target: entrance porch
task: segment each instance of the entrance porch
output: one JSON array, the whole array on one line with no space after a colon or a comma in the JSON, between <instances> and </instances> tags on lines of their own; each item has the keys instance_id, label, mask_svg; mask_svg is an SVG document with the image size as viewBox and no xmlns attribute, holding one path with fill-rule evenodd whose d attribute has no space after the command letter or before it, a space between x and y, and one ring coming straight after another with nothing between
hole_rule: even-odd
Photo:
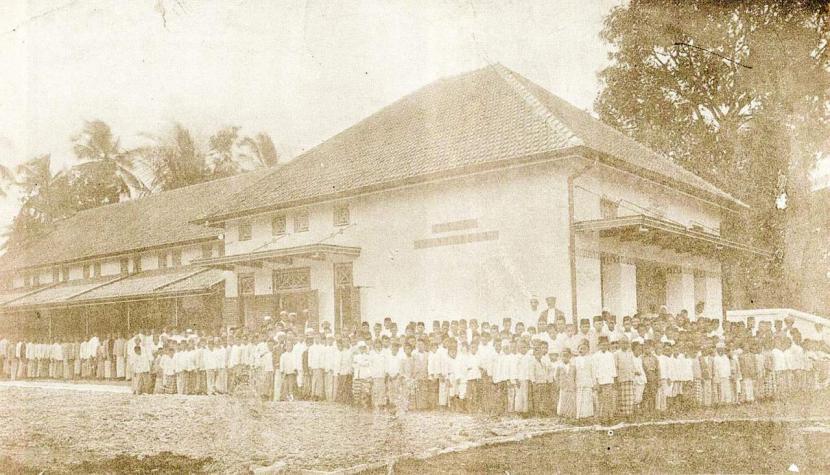
<instances>
[{"instance_id":1,"label":"entrance porch","mask_svg":"<svg viewBox=\"0 0 830 475\"><path fill-rule=\"evenodd\" d=\"M671 313L678 313L683 309L693 316L697 303L704 303L704 315L720 318L723 314L721 271L721 260L728 252L748 252L764 257L769 257L765 251L724 239L714 232L696 226L688 228L663 218L641 215L576 222L575 226L578 236L577 257L577 315L581 318L588 318L606 309L619 318L636 313L656 313L662 305Z\"/></svg>"},{"instance_id":2,"label":"entrance porch","mask_svg":"<svg viewBox=\"0 0 830 475\"><path fill-rule=\"evenodd\" d=\"M328 321L336 331L360 324L360 288L354 285L353 272L353 262L360 254L360 248L320 244L266 250L199 260L199 265L232 270L236 276L235 282L230 282L227 288L224 321L227 327L256 327L271 319L279 319L281 313L296 314L297 318L310 326L317 326L320 322Z\"/></svg>"}]
</instances>

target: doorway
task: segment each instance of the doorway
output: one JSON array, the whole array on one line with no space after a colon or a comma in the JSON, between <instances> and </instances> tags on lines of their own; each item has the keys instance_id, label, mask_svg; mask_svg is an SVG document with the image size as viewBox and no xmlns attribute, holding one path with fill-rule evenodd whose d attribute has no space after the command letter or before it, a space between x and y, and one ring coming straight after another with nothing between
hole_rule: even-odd
<instances>
[{"instance_id":1,"label":"doorway","mask_svg":"<svg viewBox=\"0 0 830 475\"><path fill-rule=\"evenodd\" d=\"M666 278L667 270L666 266L652 262L637 262L636 269L637 305L640 314L657 313L660 307L666 304L667 281Z\"/></svg>"},{"instance_id":2,"label":"doorway","mask_svg":"<svg viewBox=\"0 0 830 475\"><path fill-rule=\"evenodd\" d=\"M343 263L335 263L334 268L335 292L334 311L335 315L334 326L336 332L353 329L360 325L360 288L354 286L353 277L353 270L351 261Z\"/></svg>"},{"instance_id":3,"label":"doorway","mask_svg":"<svg viewBox=\"0 0 830 475\"><path fill-rule=\"evenodd\" d=\"M296 290L292 291L285 291L277 292L276 297L276 304L277 308L275 314L279 314L282 310L288 313L295 313L301 320L303 324L308 324L315 328L319 321L317 313L318 304L317 290ZM302 320L307 318L304 322Z\"/></svg>"}]
</instances>

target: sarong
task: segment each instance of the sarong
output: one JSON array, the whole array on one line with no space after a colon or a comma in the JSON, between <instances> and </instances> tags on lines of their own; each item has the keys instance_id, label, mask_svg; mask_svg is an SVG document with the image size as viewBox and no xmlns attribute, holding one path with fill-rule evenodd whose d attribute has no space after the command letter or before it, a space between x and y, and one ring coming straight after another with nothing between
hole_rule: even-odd
<instances>
[{"instance_id":1,"label":"sarong","mask_svg":"<svg viewBox=\"0 0 830 475\"><path fill-rule=\"evenodd\" d=\"M561 389L559 392L559 397L557 407L557 413L561 418L572 419L576 418L576 392L573 390Z\"/></svg>"},{"instance_id":2,"label":"sarong","mask_svg":"<svg viewBox=\"0 0 830 475\"><path fill-rule=\"evenodd\" d=\"M593 391L593 387L578 387L576 391L575 403L576 407L575 417L578 419L593 417L594 413Z\"/></svg>"},{"instance_id":3,"label":"sarong","mask_svg":"<svg viewBox=\"0 0 830 475\"><path fill-rule=\"evenodd\" d=\"M625 416L629 416L633 414L633 409L635 401L634 385L633 381L623 381L617 383L617 392L616 396L617 408L619 414Z\"/></svg>"}]
</instances>

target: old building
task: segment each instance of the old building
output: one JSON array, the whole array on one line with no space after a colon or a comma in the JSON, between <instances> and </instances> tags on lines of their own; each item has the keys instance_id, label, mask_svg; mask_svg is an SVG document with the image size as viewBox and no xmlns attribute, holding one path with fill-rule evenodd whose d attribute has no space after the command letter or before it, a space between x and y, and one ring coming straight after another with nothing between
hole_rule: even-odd
<instances>
[{"instance_id":1,"label":"old building","mask_svg":"<svg viewBox=\"0 0 830 475\"><path fill-rule=\"evenodd\" d=\"M719 236L722 214L741 212L742 203L693 174L598 121L508 69L497 65L435 82L403 98L335 136L220 203L202 222L225 227L225 256L199 260L198 264L232 270L236 278L226 282L226 310L232 322L256 321L281 310L310 313L310 317L333 321L336 327L390 317L400 321L460 318L499 321L506 316L529 322L535 320L530 298L557 297L557 306L570 316L592 316L605 307L620 316L666 304L670 311L694 310L696 302L704 301L711 315L722 314L721 255L726 252L760 252Z\"/></svg>"},{"instance_id":2,"label":"old building","mask_svg":"<svg viewBox=\"0 0 830 475\"><path fill-rule=\"evenodd\" d=\"M2 259L3 269L16 275L14 288L2 299L5 312L41 308L32 301L48 297L53 307L90 308L80 301L100 290L148 274L161 253L181 252L182 273L198 267L198 275L224 279L224 299L211 307L227 326L252 325L282 311L305 313L311 321L328 320L337 328L390 317L399 321L462 318L499 321L505 316L532 323L547 297L557 297L557 307L570 317L589 317L606 308L620 316L665 305L674 313L704 301L709 315L722 315L721 258L729 252L765 253L719 236L722 215L742 212L742 202L506 68L496 65L434 82L388 106L284 165L217 183L200 185L80 214L29 251ZM76 281L91 290L63 293L58 306L51 296ZM117 313L108 313L101 318L124 320L124 307ZM33 276L49 286L34 293ZM131 276L133 262L141 258L141 272ZM533 297L543 303L537 311L530 308ZM113 279L99 289L97 279ZM59 282L67 265L68 282ZM171 289L162 285L147 295Z\"/></svg>"}]
</instances>

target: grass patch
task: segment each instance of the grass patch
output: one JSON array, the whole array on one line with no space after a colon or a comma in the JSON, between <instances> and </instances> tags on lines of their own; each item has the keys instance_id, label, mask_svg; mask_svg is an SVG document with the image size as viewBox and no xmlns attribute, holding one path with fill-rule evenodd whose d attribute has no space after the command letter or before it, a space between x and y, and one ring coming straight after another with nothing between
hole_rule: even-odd
<instances>
[{"instance_id":1,"label":"grass patch","mask_svg":"<svg viewBox=\"0 0 830 475\"><path fill-rule=\"evenodd\" d=\"M64 466L51 465L47 468L39 468L22 464L7 457L0 459L0 467L2 467L2 473L27 474L54 473L79 474L170 474L193 473L209 473L213 471L211 465L214 461L209 458L196 459L167 452L162 452L151 456L143 456L121 455L114 458L90 461Z\"/></svg>"},{"instance_id":2,"label":"grass patch","mask_svg":"<svg viewBox=\"0 0 830 475\"><path fill-rule=\"evenodd\" d=\"M394 471L401 474L447 473L457 474L508 473L776 473L785 472L794 462L802 473L830 473L830 433L802 432L801 425L769 422L703 422L686 425L632 427L611 432L593 431L551 434L520 442L487 446L435 457L426 460L406 459L395 464Z\"/></svg>"}]
</instances>

